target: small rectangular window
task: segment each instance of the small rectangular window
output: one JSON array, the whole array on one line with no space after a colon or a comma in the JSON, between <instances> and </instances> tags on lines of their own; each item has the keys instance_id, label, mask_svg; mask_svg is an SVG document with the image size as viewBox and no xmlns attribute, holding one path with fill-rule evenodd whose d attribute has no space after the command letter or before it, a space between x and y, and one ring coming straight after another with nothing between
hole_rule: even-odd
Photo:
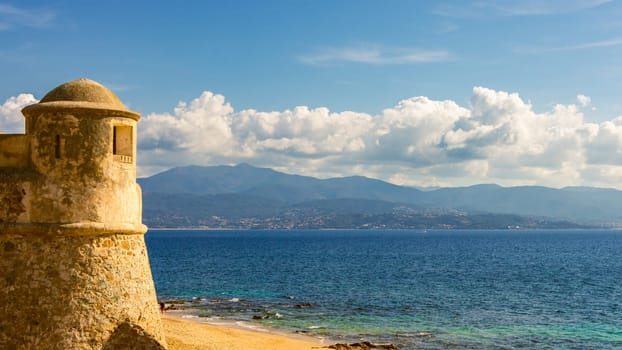
<instances>
[{"instance_id":1,"label":"small rectangular window","mask_svg":"<svg viewBox=\"0 0 622 350\"><path fill-rule=\"evenodd\" d=\"M131 162L133 154L133 131L132 126L114 126L113 131L113 154L116 160L127 162Z\"/></svg>"}]
</instances>

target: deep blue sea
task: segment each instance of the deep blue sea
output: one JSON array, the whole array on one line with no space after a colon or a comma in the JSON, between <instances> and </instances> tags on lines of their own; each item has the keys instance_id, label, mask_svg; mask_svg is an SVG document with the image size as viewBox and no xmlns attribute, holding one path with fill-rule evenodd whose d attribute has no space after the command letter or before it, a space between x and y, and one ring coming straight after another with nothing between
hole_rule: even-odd
<instances>
[{"instance_id":1,"label":"deep blue sea","mask_svg":"<svg viewBox=\"0 0 622 350\"><path fill-rule=\"evenodd\" d=\"M373 342L391 342L403 349L622 349L622 231L359 231L355 230L229 231L149 231L146 238L154 280L159 298L167 300L186 300L186 311L205 318L251 321L253 316L265 319L252 321L280 329L327 337L339 341L369 340Z\"/></svg>"}]
</instances>

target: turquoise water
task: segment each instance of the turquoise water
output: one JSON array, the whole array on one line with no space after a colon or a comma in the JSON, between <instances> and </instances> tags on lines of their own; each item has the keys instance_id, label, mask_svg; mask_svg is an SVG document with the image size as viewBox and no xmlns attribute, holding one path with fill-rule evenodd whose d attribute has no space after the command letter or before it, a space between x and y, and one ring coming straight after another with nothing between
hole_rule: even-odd
<instances>
[{"instance_id":1,"label":"turquoise water","mask_svg":"<svg viewBox=\"0 0 622 350\"><path fill-rule=\"evenodd\" d=\"M152 231L146 237L157 293L160 298L186 300L191 312L201 316L238 320L264 319L255 322L286 330L330 337L337 340L352 341L363 339L379 342L391 342L405 349L622 349L622 231L303 231Z\"/></svg>"}]
</instances>

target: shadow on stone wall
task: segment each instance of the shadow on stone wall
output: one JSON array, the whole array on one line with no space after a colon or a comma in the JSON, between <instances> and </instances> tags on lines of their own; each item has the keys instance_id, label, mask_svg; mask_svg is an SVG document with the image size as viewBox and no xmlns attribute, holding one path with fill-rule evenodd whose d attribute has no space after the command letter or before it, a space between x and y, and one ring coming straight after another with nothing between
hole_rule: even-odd
<instances>
[{"instance_id":1,"label":"shadow on stone wall","mask_svg":"<svg viewBox=\"0 0 622 350\"><path fill-rule=\"evenodd\" d=\"M102 350L165 350L167 349L163 346L150 335L141 327L135 324L128 322L124 322L116 328L114 332L102 348Z\"/></svg>"}]
</instances>

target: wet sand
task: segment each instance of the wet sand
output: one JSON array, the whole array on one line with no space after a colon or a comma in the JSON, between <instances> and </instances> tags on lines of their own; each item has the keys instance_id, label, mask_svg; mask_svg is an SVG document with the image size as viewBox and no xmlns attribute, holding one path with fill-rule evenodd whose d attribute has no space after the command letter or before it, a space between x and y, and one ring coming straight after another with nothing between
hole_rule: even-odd
<instances>
[{"instance_id":1,"label":"wet sand","mask_svg":"<svg viewBox=\"0 0 622 350\"><path fill-rule=\"evenodd\" d=\"M164 314L162 319L165 335L169 350L301 350L322 349L325 345L320 340L310 337L283 334L263 329L252 330L239 328L232 324L232 326L207 324L195 322L170 315Z\"/></svg>"}]
</instances>

